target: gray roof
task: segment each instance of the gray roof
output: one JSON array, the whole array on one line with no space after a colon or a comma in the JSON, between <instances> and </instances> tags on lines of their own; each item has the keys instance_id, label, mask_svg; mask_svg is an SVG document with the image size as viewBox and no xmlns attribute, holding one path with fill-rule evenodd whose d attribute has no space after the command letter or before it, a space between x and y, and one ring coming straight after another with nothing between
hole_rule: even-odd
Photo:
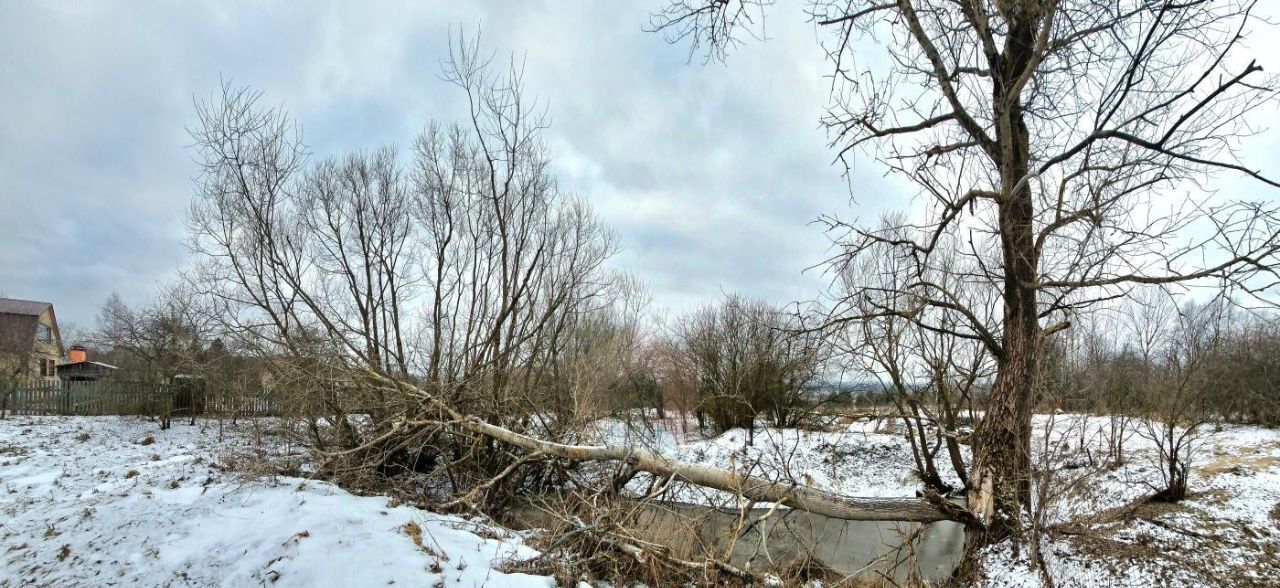
<instances>
[{"instance_id":1,"label":"gray roof","mask_svg":"<svg viewBox=\"0 0 1280 588\"><path fill-rule=\"evenodd\" d=\"M30 316L38 316L51 306L51 303L45 302L23 300L4 298L0 298L0 314L8 314Z\"/></svg>"}]
</instances>

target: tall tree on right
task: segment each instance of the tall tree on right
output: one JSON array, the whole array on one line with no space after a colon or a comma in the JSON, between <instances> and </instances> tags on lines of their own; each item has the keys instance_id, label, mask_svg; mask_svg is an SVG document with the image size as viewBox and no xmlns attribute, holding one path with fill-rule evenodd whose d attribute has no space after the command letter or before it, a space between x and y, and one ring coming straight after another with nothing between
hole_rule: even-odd
<instances>
[{"instance_id":1,"label":"tall tree on right","mask_svg":"<svg viewBox=\"0 0 1280 588\"><path fill-rule=\"evenodd\" d=\"M840 287L832 314L834 324L896 316L926 328L981 342L998 368L985 417L975 431L967 491L970 508L983 525L970 547L1016 533L1019 511L1029 499L1031 419L1043 347L1052 335L1070 327L1072 315L1100 301L1124 297L1137 285L1182 286L1218 281L1255 295L1271 284L1280 246L1280 220L1274 203L1218 198L1209 183L1224 173L1251 178L1263 189L1280 185L1236 158L1241 138L1254 132L1251 117L1276 100L1275 79L1249 58L1246 35L1262 24L1253 13L1256 1L1237 0L815 0L806 10L820 30L832 71L832 104L823 120L842 163L860 151L918 188L917 208L892 227L825 219L841 249L835 267L853 267L862 257L892 255L906 260L906 279ZM763 21L769 2L742 0L676 0L652 18L652 27L716 60ZM994 296L959 297L950 283L988 289ZM947 283L931 278L943 270L954 275ZM884 283L893 283L897 295L884 296ZM973 300L992 300L991 307L974 307ZM938 263L944 251L951 260L949 269Z\"/></svg>"}]
</instances>

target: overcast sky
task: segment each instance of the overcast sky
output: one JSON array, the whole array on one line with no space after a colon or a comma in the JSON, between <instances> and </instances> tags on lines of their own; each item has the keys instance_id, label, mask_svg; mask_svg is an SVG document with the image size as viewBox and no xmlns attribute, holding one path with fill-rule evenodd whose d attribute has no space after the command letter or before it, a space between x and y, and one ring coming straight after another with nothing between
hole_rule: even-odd
<instances>
[{"instance_id":1,"label":"overcast sky","mask_svg":"<svg viewBox=\"0 0 1280 588\"><path fill-rule=\"evenodd\" d=\"M268 101L281 104L303 125L306 142L318 156L391 142L405 147L430 120L457 121L463 97L437 78L451 30L483 28L483 46L503 56L515 52L524 61L527 86L548 108L553 122L548 137L563 188L587 198L618 234L623 250L615 262L647 282L657 306L680 309L736 291L780 302L811 298L821 286L820 275L801 271L824 258L827 240L812 222L822 212L869 218L906 203L911 192L882 178L875 165L860 166L854 181L855 206L817 123L827 99L826 65L798 1L783 1L770 12L767 43L748 42L723 64L686 63L688 46L673 46L641 28L664 0L640 2L547 1L543 2L63 2L0 0L0 294L54 302L63 325L91 327L102 302L113 291L140 303L186 260L183 220L195 172L186 127L194 122L193 99L211 94L223 76L264 91ZM1256 165L1276 169L1279 140L1268 138L1250 149L1264 157Z\"/></svg>"}]
</instances>

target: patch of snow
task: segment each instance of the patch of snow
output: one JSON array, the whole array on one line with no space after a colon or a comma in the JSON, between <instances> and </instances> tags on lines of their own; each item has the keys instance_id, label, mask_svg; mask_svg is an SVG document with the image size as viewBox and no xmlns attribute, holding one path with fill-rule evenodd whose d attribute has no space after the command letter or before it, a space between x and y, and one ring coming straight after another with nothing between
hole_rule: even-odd
<instances>
[{"instance_id":1,"label":"patch of snow","mask_svg":"<svg viewBox=\"0 0 1280 588\"><path fill-rule=\"evenodd\" d=\"M295 478L245 479L228 472L217 462L226 451L250 448L244 424L220 438L215 424L176 424L166 432L146 420L114 417L12 417L0 422L0 510L5 516L0 532L5 547L0 556L0 586L78 586L101 585L148 586L479 586L489 585L547 587L556 585L552 578L502 572L495 568L504 561L538 555L516 535L481 523L390 504L385 497L356 497L328 483ZM138 443L149 436L155 443Z\"/></svg>"}]
</instances>

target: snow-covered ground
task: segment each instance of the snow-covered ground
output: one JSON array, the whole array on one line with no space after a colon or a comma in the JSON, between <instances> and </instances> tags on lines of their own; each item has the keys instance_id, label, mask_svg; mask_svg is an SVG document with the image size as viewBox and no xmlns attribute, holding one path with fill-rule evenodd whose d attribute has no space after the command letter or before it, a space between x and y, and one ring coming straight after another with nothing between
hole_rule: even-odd
<instances>
[{"instance_id":1,"label":"snow-covered ground","mask_svg":"<svg viewBox=\"0 0 1280 588\"><path fill-rule=\"evenodd\" d=\"M390 504L386 498L354 496L330 484L294 478L246 478L236 473L235 454L250 450L252 435L244 424L219 438L217 423L175 423L168 432L143 419L108 417L11 417L0 422L0 586L416 586L555 586L551 578L503 573L494 568L508 558L529 558L537 553L511 533L476 522Z\"/></svg>"},{"instance_id":2,"label":"snow-covered ground","mask_svg":"<svg viewBox=\"0 0 1280 588\"><path fill-rule=\"evenodd\" d=\"M1041 546L1056 587L1131 586L1280 586L1280 430L1225 424L1220 430L1206 426L1194 450L1188 498L1177 504L1136 504L1161 478L1155 466L1156 444L1139 434L1131 437L1127 445L1124 466L1083 467L1065 475L1059 486L1071 489L1051 506L1049 523L1059 523L1059 531L1048 534ZM1030 571L1025 547L1016 557L1008 543L991 548L987 555L988 586L1035 588L1046 585L1039 572ZM1059 414L1049 438L1075 437L1083 430L1085 445L1096 457L1102 449L1101 438L1110 418ZM1080 464L1086 454L1077 443L1059 459ZM1041 429L1046 417L1037 417Z\"/></svg>"},{"instance_id":3,"label":"snow-covered ground","mask_svg":"<svg viewBox=\"0 0 1280 588\"><path fill-rule=\"evenodd\" d=\"M537 555L517 534L480 522L395 505L386 498L354 496L328 483L295 478L246 476L246 456L267 447L278 453L290 450L244 424L220 435L216 422L174 425L168 432L143 419L107 417L12 417L0 423L0 587L110 585L171 586L388 586L554 586L552 578L502 573L504 561ZM1046 520L1054 528L1041 545L1056 586L1280 586L1280 431L1230 425L1205 437L1196 455L1189 498L1180 504L1131 507L1159 481L1152 443L1135 434L1128 438L1124 465L1104 465L1106 418L1056 414L1035 418L1035 448L1056 445L1053 462L1060 466ZM748 468L756 475L802 482L850 496L911 496L919 489L908 444L891 422L855 421L824 431L759 429L751 443L740 429L710 439L687 433L674 420L630 428L616 421L602 421L590 437L611 444L641 444L677 459L726 468ZM1040 587L1043 576L1029 569L1025 545L1018 555L1005 543L991 548L984 557L987 587ZM670 498L697 503L732 502L729 496L681 487Z\"/></svg>"}]
</instances>

